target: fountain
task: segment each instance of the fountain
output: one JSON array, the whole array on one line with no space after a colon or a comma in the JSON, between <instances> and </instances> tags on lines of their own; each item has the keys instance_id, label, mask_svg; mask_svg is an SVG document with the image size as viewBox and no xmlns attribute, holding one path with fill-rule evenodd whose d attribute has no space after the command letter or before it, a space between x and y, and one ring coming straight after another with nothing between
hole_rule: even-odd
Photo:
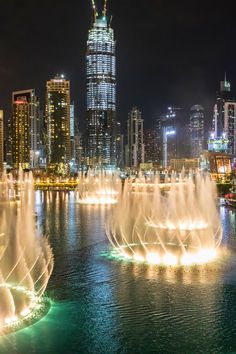
<instances>
[{"instance_id":1,"label":"fountain","mask_svg":"<svg viewBox=\"0 0 236 354\"><path fill-rule=\"evenodd\" d=\"M116 204L120 186L120 180L118 176L102 170L101 171L89 170L87 174L80 176L80 182L78 190L79 194L79 204L98 205L107 205Z\"/></svg>"},{"instance_id":2,"label":"fountain","mask_svg":"<svg viewBox=\"0 0 236 354\"><path fill-rule=\"evenodd\" d=\"M183 172L179 177L172 173L168 191L163 191L157 175L150 190L150 183L147 183L147 189L142 180L142 194L138 182L132 184L126 183L123 193L106 226L106 233L114 249L113 254L123 258L153 264L177 266L178 265L187 266L195 264L204 264L214 260L222 238L222 230L216 206L216 192L215 185L208 176L203 176L197 171L194 175L184 176Z\"/></svg>"},{"instance_id":3,"label":"fountain","mask_svg":"<svg viewBox=\"0 0 236 354\"><path fill-rule=\"evenodd\" d=\"M4 174L0 183L0 296L0 335L19 329L37 320L50 306L43 296L47 286L53 267L53 255L47 239L38 234L35 224L34 203L34 190L32 174L24 174L20 170L18 179L14 180L12 176L8 176Z\"/></svg>"}]
</instances>

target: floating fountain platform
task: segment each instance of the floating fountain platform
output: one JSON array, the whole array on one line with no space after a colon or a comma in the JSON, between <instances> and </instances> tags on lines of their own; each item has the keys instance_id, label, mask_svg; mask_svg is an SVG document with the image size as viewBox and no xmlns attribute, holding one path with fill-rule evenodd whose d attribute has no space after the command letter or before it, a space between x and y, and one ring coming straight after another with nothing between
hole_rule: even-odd
<instances>
[{"instance_id":1,"label":"floating fountain platform","mask_svg":"<svg viewBox=\"0 0 236 354\"><path fill-rule=\"evenodd\" d=\"M12 294L14 300L14 304L18 304L19 298L24 301L28 305L21 309L18 314L17 309L13 316L5 317L0 325L0 336L9 334L27 327L37 322L47 315L51 307L51 302L49 298L45 297L38 297L34 292L30 291L25 288L21 286L16 286L8 284L0 284L0 290L4 289ZM1 306L1 300L0 302L0 308Z\"/></svg>"},{"instance_id":2,"label":"floating fountain platform","mask_svg":"<svg viewBox=\"0 0 236 354\"><path fill-rule=\"evenodd\" d=\"M163 252L162 245L157 243L143 243L141 247L140 244L129 244L112 250L110 254L112 258L117 258L122 260L126 260L153 265L168 266L187 266L200 265L216 261L217 254L217 250L209 248L198 249L190 248L182 254L179 245L175 244L165 244L166 252Z\"/></svg>"}]
</instances>

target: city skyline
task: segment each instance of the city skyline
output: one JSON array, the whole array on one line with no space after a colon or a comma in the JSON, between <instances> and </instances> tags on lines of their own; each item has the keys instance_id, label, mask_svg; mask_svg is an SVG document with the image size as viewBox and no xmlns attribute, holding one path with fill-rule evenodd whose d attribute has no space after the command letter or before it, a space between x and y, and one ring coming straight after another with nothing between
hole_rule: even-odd
<instances>
[{"instance_id":1,"label":"city skyline","mask_svg":"<svg viewBox=\"0 0 236 354\"><path fill-rule=\"evenodd\" d=\"M134 104L139 106L143 113L145 123L147 127L154 126L155 117L163 111L164 107L170 104L184 107L187 111L192 104L201 104L205 107L207 123L210 124L216 91L219 83L226 70L234 92L236 74L229 51L232 34L227 25L231 15L227 16L227 9L215 6L211 10L211 17L206 16L211 4L206 3L203 11L200 4L191 10L189 4L167 5L161 2L157 5L152 0L147 8L138 3L121 1L117 3L111 0L108 4L108 13L113 15L112 25L115 31L117 41L118 85L117 89L118 103L118 111L117 118L121 121L123 126L126 119L127 113ZM10 18L11 10L17 2L11 1L3 6L4 18L1 24L3 31L0 76L4 88L0 96L0 104L5 112L5 122L9 117L11 111L9 98L12 91L32 87L43 97L44 82L57 73L63 72L72 84L72 97L76 107L76 115L79 119L81 127L85 127L86 98L85 93L85 58L87 31L91 24L92 10L90 2L73 5L68 13L71 17L67 24L66 31L62 31L57 24L68 6L59 2L58 7L54 9L52 5L47 5L44 27L39 30L38 25L38 19L33 19L33 6L27 1L22 2L18 15L14 21ZM19 36L14 36L16 27L22 19L27 20L22 27ZM29 47L34 65L27 58L25 47ZM59 57L57 53L62 42L66 44L65 49ZM10 41L17 52L17 59L9 45ZM195 48L191 60L185 55ZM152 56L147 55L148 46L152 48ZM40 15L45 9L43 4L38 10ZM215 47L218 32L218 43L222 46ZM175 57L170 55L171 50L175 52ZM46 50L39 51L42 44ZM132 13L132 27L129 20ZM211 30L205 30L210 24ZM98 1L99 8L103 5ZM58 30L53 32L53 27ZM44 56L46 60L42 63ZM210 53L208 57L208 47Z\"/></svg>"},{"instance_id":2,"label":"city skyline","mask_svg":"<svg viewBox=\"0 0 236 354\"><path fill-rule=\"evenodd\" d=\"M234 41L236 26L230 0L224 4L209 0L188 1L164 0L94 0L76 1L9 0L1 5L0 20L0 354L88 354L147 354L151 353L182 354L198 353L211 354L236 353L236 305L235 301L236 255L236 74Z\"/></svg>"}]
</instances>

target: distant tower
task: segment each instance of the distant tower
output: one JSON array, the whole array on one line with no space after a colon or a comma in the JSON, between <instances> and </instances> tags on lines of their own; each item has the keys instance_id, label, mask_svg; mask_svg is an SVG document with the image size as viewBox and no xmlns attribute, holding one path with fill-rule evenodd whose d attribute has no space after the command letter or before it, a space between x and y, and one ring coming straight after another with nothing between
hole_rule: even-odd
<instances>
[{"instance_id":1,"label":"distant tower","mask_svg":"<svg viewBox=\"0 0 236 354\"><path fill-rule=\"evenodd\" d=\"M93 24L88 34L86 63L87 81L87 129L86 133L87 147L87 164L91 166L112 167L116 165L116 133L117 129L116 120L116 68L115 45L113 28L111 28L106 15L106 0L104 6L103 15L98 16L94 1L93 0L94 16Z\"/></svg>"},{"instance_id":2,"label":"distant tower","mask_svg":"<svg viewBox=\"0 0 236 354\"><path fill-rule=\"evenodd\" d=\"M180 134L180 123L181 119L180 112L183 110L180 108L173 107L169 106L167 110L167 113L161 117L161 123L162 141L163 163L163 167L167 168L169 165L170 159L178 158L180 154L180 140L179 142Z\"/></svg>"},{"instance_id":3,"label":"distant tower","mask_svg":"<svg viewBox=\"0 0 236 354\"><path fill-rule=\"evenodd\" d=\"M11 132L11 151L13 168L17 169L20 167L24 169L28 169L32 168L37 167L39 158L38 154L39 148L39 101L34 89L16 91L12 93L12 109L13 109L11 122L10 126Z\"/></svg>"},{"instance_id":4,"label":"distant tower","mask_svg":"<svg viewBox=\"0 0 236 354\"><path fill-rule=\"evenodd\" d=\"M47 167L58 173L63 174L67 172L70 160L70 81L65 79L63 75L58 75L46 83L46 114L47 136Z\"/></svg>"},{"instance_id":5,"label":"distant tower","mask_svg":"<svg viewBox=\"0 0 236 354\"><path fill-rule=\"evenodd\" d=\"M71 153L70 160L70 168L72 172L76 172L77 167L76 164L76 148L75 144L76 140L75 133L75 114L74 110L75 110L74 104L73 102L70 106L70 155Z\"/></svg>"},{"instance_id":6,"label":"distant tower","mask_svg":"<svg viewBox=\"0 0 236 354\"><path fill-rule=\"evenodd\" d=\"M144 163L145 157L145 153L143 137L143 121L142 117L141 112L137 107L133 107L129 115L127 123L127 135L126 158L126 164L130 167L136 168L138 167L140 163Z\"/></svg>"},{"instance_id":7,"label":"distant tower","mask_svg":"<svg viewBox=\"0 0 236 354\"><path fill-rule=\"evenodd\" d=\"M4 142L3 125L3 110L0 110L0 174L3 170L4 154Z\"/></svg>"},{"instance_id":8,"label":"distant tower","mask_svg":"<svg viewBox=\"0 0 236 354\"><path fill-rule=\"evenodd\" d=\"M195 105L191 107L190 114L190 135L191 153L191 157L194 157L199 158L204 148L204 108L200 105Z\"/></svg>"},{"instance_id":9,"label":"distant tower","mask_svg":"<svg viewBox=\"0 0 236 354\"><path fill-rule=\"evenodd\" d=\"M218 94L216 103L214 107L213 125L211 134L211 138L209 144L213 150L218 151L224 151L234 155L236 154L236 101L233 96L231 90L231 84L227 80L225 75L224 81L220 81L220 94Z\"/></svg>"}]
</instances>

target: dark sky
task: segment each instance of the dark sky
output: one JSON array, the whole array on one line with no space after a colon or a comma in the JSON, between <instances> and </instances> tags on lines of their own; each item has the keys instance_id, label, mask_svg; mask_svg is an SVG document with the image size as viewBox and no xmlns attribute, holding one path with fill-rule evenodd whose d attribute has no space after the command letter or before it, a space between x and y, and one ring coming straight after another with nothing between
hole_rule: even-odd
<instances>
[{"instance_id":1,"label":"dark sky","mask_svg":"<svg viewBox=\"0 0 236 354\"><path fill-rule=\"evenodd\" d=\"M225 70L236 93L236 23L232 0L222 2L218 5L216 1L174 0L108 0L108 12L113 14L113 26L117 43L117 100L118 119L123 123L127 118L127 113L134 104L141 108L146 127L154 127L155 117L163 111L167 105L182 107L188 112L191 105L201 103L206 109L206 116L209 121L216 92ZM11 91L18 89L35 88L43 101L45 82L57 73L64 73L71 80L72 90L72 98L75 102L80 124L84 127L85 117L86 90L85 83L85 57L87 32L90 25L92 12L90 0L10 0L1 2L0 11L0 106L6 111L5 118L10 115ZM103 1L96 0L100 7Z\"/></svg>"}]
</instances>

